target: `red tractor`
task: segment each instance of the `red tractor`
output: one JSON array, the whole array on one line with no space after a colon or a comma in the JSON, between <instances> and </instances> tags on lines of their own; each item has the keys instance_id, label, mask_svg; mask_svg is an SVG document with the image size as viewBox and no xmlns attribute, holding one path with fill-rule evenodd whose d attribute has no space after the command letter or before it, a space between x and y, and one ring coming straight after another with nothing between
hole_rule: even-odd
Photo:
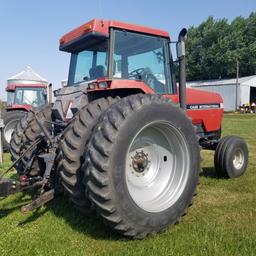
<instances>
[{"instance_id":1,"label":"red tractor","mask_svg":"<svg viewBox=\"0 0 256 256\"><path fill-rule=\"evenodd\" d=\"M114 230L126 236L137 238L142 238L149 234L158 232L179 221L191 204L199 178L200 168L200 148L215 150L215 163L216 171L221 177L232 178L242 175L246 169L248 161L248 149L243 139L236 136L228 136L221 139L221 125L223 114L223 102L219 94L185 88L185 28L180 33L176 48L179 64L179 86L177 87L174 66L170 49L170 38L167 32L155 29L114 21L92 20L60 38L60 50L71 53L71 58L68 83L67 87L55 91L56 100L53 106L49 105L39 111L32 110L19 124L12 137L11 152L15 166L21 181L1 180L0 195L4 196L33 187L38 189L37 197L31 203L21 208L23 212L32 210L53 198L55 193L64 192L84 214L96 211L106 224Z\"/></svg>"},{"instance_id":2,"label":"red tractor","mask_svg":"<svg viewBox=\"0 0 256 256\"><path fill-rule=\"evenodd\" d=\"M7 94L7 105L5 109L3 114L4 124L5 124L2 136L3 145L5 150L9 150L12 134L18 122L24 117L26 113L32 109L32 107L37 108L41 107L49 102L49 97L51 97L51 83L50 85L45 81L38 81L24 80L18 79L16 75L15 77L8 79L8 83L6 88ZM28 74L32 74L32 69L28 66L24 72L20 73L24 75L25 71Z\"/></svg>"}]
</instances>

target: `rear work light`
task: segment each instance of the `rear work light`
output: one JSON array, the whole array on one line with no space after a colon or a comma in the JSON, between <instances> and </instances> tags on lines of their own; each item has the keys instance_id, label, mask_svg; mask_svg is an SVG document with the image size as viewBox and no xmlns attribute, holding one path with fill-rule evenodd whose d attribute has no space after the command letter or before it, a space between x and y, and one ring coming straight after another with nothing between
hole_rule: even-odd
<instances>
[{"instance_id":1,"label":"rear work light","mask_svg":"<svg viewBox=\"0 0 256 256\"><path fill-rule=\"evenodd\" d=\"M101 81L103 82L99 82L99 88L102 89L107 89L108 85L109 84L105 81Z\"/></svg>"},{"instance_id":2,"label":"rear work light","mask_svg":"<svg viewBox=\"0 0 256 256\"><path fill-rule=\"evenodd\" d=\"M95 82L91 83L88 84L88 89L93 90L97 88L97 83Z\"/></svg>"}]
</instances>

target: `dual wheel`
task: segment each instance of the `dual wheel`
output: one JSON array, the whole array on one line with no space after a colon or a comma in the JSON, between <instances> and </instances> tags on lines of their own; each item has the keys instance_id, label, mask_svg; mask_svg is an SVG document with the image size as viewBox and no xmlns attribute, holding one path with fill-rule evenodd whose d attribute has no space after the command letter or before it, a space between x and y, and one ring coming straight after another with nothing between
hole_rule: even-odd
<instances>
[{"instance_id":1,"label":"dual wheel","mask_svg":"<svg viewBox=\"0 0 256 256\"><path fill-rule=\"evenodd\" d=\"M95 208L99 216L114 230L126 236L138 238L142 238L149 234L155 233L164 229L169 225L178 222L191 203L198 181L200 166L200 158L198 140L191 122L182 110L169 101L159 96L153 95L135 95L122 99L102 98L91 103L82 109L67 128L59 149L64 159L60 162L59 169L63 185L77 207L85 211L90 211ZM223 177L234 178L243 174L246 169L248 161L248 149L243 139L235 136L228 136L221 140L215 152L215 165L218 174Z\"/></svg>"},{"instance_id":2,"label":"dual wheel","mask_svg":"<svg viewBox=\"0 0 256 256\"><path fill-rule=\"evenodd\" d=\"M91 103L80 111L67 128L60 144L62 159L59 165L59 170L63 185L73 201L79 208L88 211L95 209L104 222L116 231L126 236L142 238L149 234L159 232L169 225L178 222L186 212L192 200L198 181L200 166L200 158L198 140L191 122L180 108L161 96L137 94L122 99L102 98Z\"/></svg>"}]
</instances>

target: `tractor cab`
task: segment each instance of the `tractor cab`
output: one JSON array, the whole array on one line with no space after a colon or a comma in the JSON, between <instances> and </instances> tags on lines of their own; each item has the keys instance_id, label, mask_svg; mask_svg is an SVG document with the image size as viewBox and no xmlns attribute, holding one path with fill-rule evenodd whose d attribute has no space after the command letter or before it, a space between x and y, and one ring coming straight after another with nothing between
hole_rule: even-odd
<instances>
[{"instance_id":1,"label":"tractor cab","mask_svg":"<svg viewBox=\"0 0 256 256\"><path fill-rule=\"evenodd\" d=\"M160 30L155 30L137 26L132 27L128 24L112 21L106 21L94 20L62 37L60 41L60 49L66 51L71 52L71 58L68 85L70 86L86 84L96 80L124 80L141 81L151 90L159 94L172 94L176 92L176 88L175 81L172 58L170 53L169 44L170 39L168 34ZM88 28L84 31L81 29Z\"/></svg>"},{"instance_id":2,"label":"tractor cab","mask_svg":"<svg viewBox=\"0 0 256 256\"><path fill-rule=\"evenodd\" d=\"M7 111L16 109L25 110L25 111L30 109L33 107L40 107L48 102L48 98L50 94L49 88L50 86L47 80L42 77L33 70L29 64L23 71L7 79L7 85L6 89L7 95Z\"/></svg>"},{"instance_id":3,"label":"tractor cab","mask_svg":"<svg viewBox=\"0 0 256 256\"><path fill-rule=\"evenodd\" d=\"M6 90L7 92L7 108L15 108L15 106L24 106L24 108L37 107L44 105L47 101L47 94L46 87L45 85L39 86L41 85L32 86L30 87L22 85L18 85L14 86L7 86Z\"/></svg>"},{"instance_id":4,"label":"tractor cab","mask_svg":"<svg viewBox=\"0 0 256 256\"><path fill-rule=\"evenodd\" d=\"M2 135L2 139L5 151L9 150L11 140L13 131L15 128L17 123L24 117L26 113L34 107L39 107L45 105L47 102L47 85L43 84L26 85L21 83L19 84L12 83L7 85L6 89L7 93L7 105L3 115L4 123L5 124Z\"/></svg>"}]
</instances>

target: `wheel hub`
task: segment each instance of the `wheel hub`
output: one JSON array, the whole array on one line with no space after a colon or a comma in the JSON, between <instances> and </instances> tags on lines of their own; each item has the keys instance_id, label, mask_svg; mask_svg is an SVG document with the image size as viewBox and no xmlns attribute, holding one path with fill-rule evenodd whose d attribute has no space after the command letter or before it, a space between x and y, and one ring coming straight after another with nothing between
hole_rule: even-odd
<instances>
[{"instance_id":1,"label":"wheel hub","mask_svg":"<svg viewBox=\"0 0 256 256\"><path fill-rule=\"evenodd\" d=\"M134 156L131 157L132 161L132 166L134 171L138 173L142 173L147 170L150 162L148 158L148 154L145 154L143 150L139 151L136 151Z\"/></svg>"},{"instance_id":2,"label":"wheel hub","mask_svg":"<svg viewBox=\"0 0 256 256\"><path fill-rule=\"evenodd\" d=\"M165 210L177 200L184 189L188 178L188 169L190 160L187 145L182 134L174 127L170 123L162 121L156 121L145 126L136 134L131 143L127 153L126 162L126 180L129 193L137 205L148 212L156 212Z\"/></svg>"},{"instance_id":3,"label":"wheel hub","mask_svg":"<svg viewBox=\"0 0 256 256\"><path fill-rule=\"evenodd\" d=\"M233 164L236 169L240 169L243 165L244 161L244 156L241 150L237 150L237 151L234 156L233 160Z\"/></svg>"}]
</instances>

